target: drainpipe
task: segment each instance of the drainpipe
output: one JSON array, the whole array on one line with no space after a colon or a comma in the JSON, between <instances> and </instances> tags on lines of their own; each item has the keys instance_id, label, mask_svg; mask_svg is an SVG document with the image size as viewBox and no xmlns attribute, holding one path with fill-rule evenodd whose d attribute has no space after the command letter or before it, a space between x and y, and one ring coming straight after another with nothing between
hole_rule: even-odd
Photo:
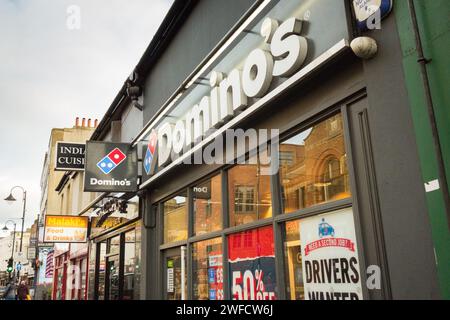
<instances>
[{"instance_id":1,"label":"drainpipe","mask_svg":"<svg viewBox=\"0 0 450 320\"><path fill-rule=\"evenodd\" d=\"M437 126L436 119L428 74L426 66L431 60L427 59L424 55L422 42L419 29L415 7L414 0L409 0L409 7L416 44L416 49L418 53L418 62L420 65L420 71L424 88L429 119L431 127L433 142L437 158L439 184L443 194L448 226L450 229L450 201L448 184L445 171L445 167L442 152L440 140Z\"/></svg>"}]
</instances>

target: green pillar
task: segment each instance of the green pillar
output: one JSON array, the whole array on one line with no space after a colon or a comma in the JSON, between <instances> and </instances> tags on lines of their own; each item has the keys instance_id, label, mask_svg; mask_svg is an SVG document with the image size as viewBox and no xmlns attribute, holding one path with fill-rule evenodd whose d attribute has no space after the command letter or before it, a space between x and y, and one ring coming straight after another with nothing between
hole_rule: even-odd
<instances>
[{"instance_id":1,"label":"green pillar","mask_svg":"<svg viewBox=\"0 0 450 320\"><path fill-rule=\"evenodd\" d=\"M450 181L450 18L450 0L415 0L416 13L425 54L426 58L432 60L427 66L440 141L445 165L447 180ZM394 1L394 11L398 27L401 44L406 85L410 103L417 142L423 179L424 183L438 178L437 159L432 137L424 90L416 48L408 2L407 0ZM432 228L438 274L442 297L450 300L450 233L442 190L439 189L426 193L428 212Z\"/></svg>"}]
</instances>

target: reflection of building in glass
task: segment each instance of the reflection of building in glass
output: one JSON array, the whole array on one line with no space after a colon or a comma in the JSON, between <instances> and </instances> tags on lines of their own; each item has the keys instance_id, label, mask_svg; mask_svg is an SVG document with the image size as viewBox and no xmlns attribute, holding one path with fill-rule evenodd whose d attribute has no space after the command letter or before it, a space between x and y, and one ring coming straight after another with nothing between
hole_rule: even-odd
<instances>
[{"instance_id":1,"label":"reflection of building in glass","mask_svg":"<svg viewBox=\"0 0 450 320\"><path fill-rule=\"evenodd\" d=\"M183 196L177 196L165 202L163 210L164 214L164 241L165 243L183 240L187 238L187 205L186 198L183 194Z\"/></svg>"},{"instance_id":2,"label":"reflection of building in glass","mask_svg":"<svg viewBox=\"0 0 450 320\"><path fill-rule=\"evenodd\" d=\"M193 279L193 289L194 299L205 300L223 300L223 277L222 254L222 243L221 238L216 238L194 243L193 246L192 261Z\"/></svg>"},{"instance_id":3,"label":"reflection of building in glass","mask_svg":"<svg viewBox=\"0 0 450 320\"><path fill-rule=\"evenodd\" d=\"M222 210L221 205L222 201L221 190L221 186L222 180L220 174L202 183L197 185L193 188L194 200L194 234L198 235L209 232L220 230L222 227L222 216L221 212Z\"/></svg>"},{"instance_id":4,"label":"reflection of building in glass","mask_svg":"<svg viewBox=\"0 0 450 320\"><path fill-rule=\"evenodd\" d=\"M270 185L270 175L260 173L265 167L253 158L248 161L250 164L238 165L230 169L228 172L229 194L230 226L234 226L262 219L272 217Z\"/></svg>"},{"instance_id":5,"label":"reflection of building in glass","mask_svg":"<svg viewBox=\"0 0 450 320\"><path fill-rule=\"evenodd\" d=\"M281 144L280 149L280 169L285 212L290 212L321 203L350 197L350 191L341 115L338 114L321 122L307 130Z\"/></svg>"}]
</instances>

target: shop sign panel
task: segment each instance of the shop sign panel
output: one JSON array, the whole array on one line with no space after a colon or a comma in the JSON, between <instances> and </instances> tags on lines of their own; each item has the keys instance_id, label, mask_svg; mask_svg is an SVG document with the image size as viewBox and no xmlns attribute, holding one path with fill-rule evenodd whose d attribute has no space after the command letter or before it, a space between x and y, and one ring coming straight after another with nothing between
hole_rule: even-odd
<instances>
[{"instance_id":1,"label":"shop sign panel","mask_svg":"<svg viewBox=\"0 0 450 320\"><path fill-rule=\"evenodd\" d=\"M95 192L133 192L137 190L137 155L136 148L132 148L131 144L123 143L116 143L93 141L88 141L86 145L86 161L85 170L84 191Z\"/></svg>"},{"instance_id":2,"label":"shop sign panel","mask_svg":"<svg viewBox=\"0 0 450 320\"><path fill-rule=\"evenodd\" d=\"M205 146L232 124L237 124L254 111L268 103L272 97L291 87L290 83L298 82L340 53L348 44L349 36L349 25L346 20L349 15L345 1L317 1L282 0L263 2L261 10L255 11L254 18L242 26L244 31L231 37L232 41L207 63L208 67L201 68L197 73L199 78L190 79L183 91L166 102L164 109L155 119L148 119L151 123L139 139L144 155L142 175L143 184L165 170L182 162L186 164L200 164L205 163L207 157L202 157L200 146ZM196 156L201 160L197 163ZM203 79L199 85L198 79Z\"/></svg>"},{"instance_id":3,"label":"shop sign panel","mask_svg":"<svg viewBox=\"0 0 450 320\"><path fill-rule=\"evenodd\" d=\"M55 171L83 171L85 164L85 144L76 143L70 142L56 142L56 152Z\"/></svg>"},{"instance_id":4,"label":"shop sign panel","mask_svg":"<svg viewBox=\"0 0 450 320\"><path fill-rule=\"evenodd\" d=\"M300 220L300 229L303 277L305 294L305 300L359 300L363 298L362 291L360 269L352 208L346 209L307 218Z\"/></svg>"},{"instance_id":5,"label":"shop sign panel","mask_svg":"<svg viewBox=\"0 0 450 320\"><path fill-rule=\"evenodd\" d=\"M276 290L275 257L273 231L272 225L261 228L230 235L228 238L230 279L231 296L233 300L276 300Z\"/></svg>"},{"instance_id":6,"label":"shop sign panel","mask_svg":"<svg viewBox=\"0 0 450 320\"><path fill-rule=\"evenodd\" d=\"M78 216L64 216L58 215L52 216L48 215L45 217L44 236L44 242L65 243L82 243L87 241L88 217Z\"/></svg>"}]
</instances>

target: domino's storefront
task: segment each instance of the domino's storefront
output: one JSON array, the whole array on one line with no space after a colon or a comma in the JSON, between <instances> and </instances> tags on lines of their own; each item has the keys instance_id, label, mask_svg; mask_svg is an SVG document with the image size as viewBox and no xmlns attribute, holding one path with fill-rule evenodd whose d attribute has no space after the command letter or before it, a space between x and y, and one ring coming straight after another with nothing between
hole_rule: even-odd
<instances>
[{"instance_id":1,"label":"domino's storefront","mask_svg":"<svg viewBox=\"0 0 450 320\"><path fill-rule=\"evenodd\" d=\"M420 228L428 223L422 213L425 209L423 197L404 197L407 193L415 194L421 185L414 140L404 138L413 132L404 91L399 47L393 13L384 17L382 31L358 30L353 6L345 1L279 1L242 2L224 13L219 3L200 1L194 5L176 2L168 16L180 18L175 25L163 24L168 36L159 58L145 68L146 54L135 70L142 77L135 84L142 86L144 93L144 128L132 143L142 152L140 192L144 195L142 230L142 271L146 279L141 285L141 297L148 299L237 299L242 300L305 299L330 299L339 300L431 297L436 294L431 237ZM377 43L378 51L369 59L358 58L348 44L358 36L369 36ZM407 279L418 272L422 278L411 284Z\"/></svg>"},{"instance_id":2,"label":"domino's storefront","mask_svg":"<svg viewBox=\"0 0 450 320\"><path fill-rule=\"evenodd\" d=\"M360 23L368 17L360 1L296 0L255 1L251 0L209 1L175 1L149 46L97 129L92 140L117 142L112 144L87 143L85 191L101 192L83 214L92 216L89 249L88 296L95 299L298 300L310 299L333 300L435 298L438 293L432 242L409 106L404 84L401 52L394 15L383 0L382 30L369 30ZM123 153L115 158L115 147Z\"/></svg>"}]
</instances>

